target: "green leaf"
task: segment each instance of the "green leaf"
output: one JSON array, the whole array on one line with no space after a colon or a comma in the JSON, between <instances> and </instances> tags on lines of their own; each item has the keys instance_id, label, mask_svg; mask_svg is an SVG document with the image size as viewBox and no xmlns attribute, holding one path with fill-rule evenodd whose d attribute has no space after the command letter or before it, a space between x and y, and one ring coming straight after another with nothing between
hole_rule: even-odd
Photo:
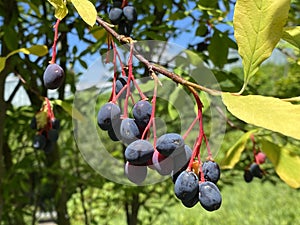
<instances>
[{"instance_id":1,"label":"green leaf","mask_svg":"<svg viewBox=\"0 0 300 225\"><path fill-rule=\"evenodd\" d=\"M296 139L300 139L300 105L294 105L289 102L284 101L280 99L272 97L268 97L257 95L251 95L245 96L235 95L228 93L222 93L222 99L227 108L233 115L247 123L251 124L271 130Z\"/></svg>"},{"instance_id":2,"label":"green leaf","mask_svg":"<svg viewBox=\"0 0 300 225\"><path fill-rule=\"evenodd\" d=\"M95 24L97 15L97 12L94 5L89 1L87 0L71 0L72 3L76 9L78 13L81 17L88 25L92 26Z\"/></svg>"},{"instance_id":3,"label":"green leaf","mask_svg":"<svg viewBox=\"0 0 300 225\"><path fill-rule=\"evenodd\" d=\"M54 100L50 101L54 104L61 106L65 111L66 112L75 119L83 121L84 119L83 115L79 112L76 108L72 107L72 105L66 102L59 99Z\"/></svg>"},{"instance_id":4,"label":"green leaf","mask_svg":"<svg viewBox=\"0 0 300 225\"><path fill-rule=\"evenodd\" d=\"M241 136L237 142L227 151L225 156L222 161L221 160L220 167L223 169L232 169L239 160L242 152L245 150L246 144L251 135L257 131L258 130L251 130Z\"/></svg>"},{"instance_id":5,"label":"green leaf","mask_svg":"<svg viewBox=\"0 0 300 225\"><path fill-rule=\"evenodd\" d=\"M216 29L211 39L211 43L208 47L208 50L210 58L214 64L215 65L220 68L223 68L224 64L227 62L228 50L228 44L226 39L227 35L225 35L221 32L217 30Z\"/></svg>"},{"instance_id":6,"label":"green leaf","mask_svg":"<svg viewBox=\"0 0 300 225\"><path fill-rule=\"evenodd\" d=\"M261 140L261 145L262 151L266 154L268 159L271 161L274 166L276 172L282 180L290 186L294 188L300 188L300 158L299 156L294 154L289 147L284 146L282 147L275 144L266 140Z\"/></svg>"},{"instance_id":7,"label":"green leaf","mask_svg":"<svg viewBox=\"0 0 300 225\"><path fill-rule=\"evenodd\" d=\"M294 27L288 27L284 28L284 30L282 38L286 41L298 48L300 49L300 26L296 26Z\"/></svg>"},{"instance_id":8,"label":"green leaf","mask_svg":"<svg viewBox=\"0 0 300 225\"><path fill-rule=\"evenodd\" d=\"M261 63L269 57L278 42L282 36L284 26L288 17L288 13L290 4L290 0L282 0L278 1L270 0L237 0L235 7L233 23L234 25L234 34L238 45L239 53L243 59L244 75L244 86L246 86L250 78L255 75Z\"/></svg>"},{"instance_id":9,"label":"green leaf","mask_svg":"<svg viewBox=\"0 0 300 225\"><path fill-rule=\"evenodd\" d=\"M28 48L22 48L15 50L11 52L6 56L4 57L0 57L0 72L4 69L6 61L9 57L13 55L21 52L25 54L31 54L39 56L43 56L47 54L48 52L48 50L47 46L43 45L35 45Z\"/></svg>"},{"instance_id":10,"label":"green leaf","mask_svg":"<svg viewBox=\"0 0 300 225\"><path fill-rule=\"evenodd\" d=\"M48 0L48 1L55 9L55 17L60 20L61 20L68 14L68 10L66 5L66 1L62 0Z\"/></svg>"}]
</instances>

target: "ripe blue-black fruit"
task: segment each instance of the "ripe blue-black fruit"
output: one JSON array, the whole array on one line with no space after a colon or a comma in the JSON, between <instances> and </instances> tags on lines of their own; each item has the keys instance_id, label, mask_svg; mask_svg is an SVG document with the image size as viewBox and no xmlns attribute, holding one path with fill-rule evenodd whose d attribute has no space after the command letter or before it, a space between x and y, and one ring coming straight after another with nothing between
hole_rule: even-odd
<instances>
[{"instance_id":1,"label":"ripe blue-black fruit","mask_svg":"<svg viewBox=\"0 0 300 225\"><path fill-rule=\"evenodd\" d=\"M263 173L258 164L254 163L252 163L249 169L251 173L253 176L261 179L263 177Z\"/></svg>"},{"instance_id":2,"label":"ripe blue-black fruit","mask_svg":"<svg viewBox=\"0 0 300 225\"><path fill-rule=\"evenodd\" d=\"M130 164L135 165L144 165L152 158L154 151L154 149L152 145L149 141L140 139L138 139L127 146L127 147L124 154L126 159Z\"/></svg>"},{"instance_id":3,"label":"ripe blue-black fruit","mask_svg":"<svg viewBox=\"0 0 300 225\"><path fill-rule=\"evenodd\" d=\"M127 6L123 8L123 14L127 21L131 23L135 23L137 20L137 13L135 7L131 6Z\"/></svg>"},{"instance_id":4,"label":"ripe blue-black fruit","mask_svg":"<svg viewBox=\"0 0 300 225\"><path fill-rule=\"evenodd\" d=\"M217 163L212 161L207 161L202 164L202 169L204 176L204 177L206 181L210 181L216 184L220 177L220 169Z\"/></svg>"},{"instance_id":5,"label":"ripe blue-black fruit","mask_svg":"<svg viewBox=\"0 0 300 225\"><path fill-rule=\"evenodd\" d=\"M175 173L181 170L185 170L187 167L190 159L192 155L192 151L190 147L188 145L184 145L183 149L176 155L172 156L174 160L174 163L173 174L177 174Z\"/></svg>"},{"instance_id":6,"label":"ripe blue-black fruit","mask_svg":"<svg viewBox=\"0 0 300 225\"><path fill-rule=\"evenodd\" d=\"M217 186L213 183L209 181L205 181L207 182L199 183L199 201L203 208L207 210L208 211L212 211L216 210L220 208L222 202L222 198L219 190Z\"/></svg>"},{"instance_id":7,"label":"ripe blue-black fruit","mask_svg":"<svg viewBox=\"0 0 300 225\"><path fill-rule=\"evenodd\" d=\"M127 21L122 19L119 23L118 29L118 33L121 35L130 36L130 35L132 31L133 26L132 23L128 23Z\"/></svg>"},{"instance_id":8,"label":"ripe blue-black fruit","mask_svg":"<svg viewBox=\"0 0 300 225\"><path fill-rule=\"evenodd\" d=\"M55 118L54 118L51 120L52 128L58 130L60 127L60 120L59 120Z\"/></svg>"},{"instance_id":9,"label":"ripe blue-black fruit","mask_svg":"<svg viewBox=\"0 0 300 225\"><path fill-rule=\"evenodd\" d=\"M37 130L37 121L35 116L34 116L31 121L30 126L30 128L35 130L36 128Z\"/></svg>"},{"instance_id":10,"label":"ripe blue-black fruit","mask_svg":"<svg viewBox=\"0 0 300 225\"><path fill-rule=\"evenodd\" d=\"M54 149L54 142L53 142L49 140L47 140L46 145L43 150L45 150L43 151L47 154L51 153Z\"/></svg>"},{"instance_id":11,"label":"ripe blue-black fruit","mask_svg":"<svg viewBox=\"0 0 300 225\"><path fill-rule=\"evenodd\" d=\"M165 156L170 156L174 151L174 155L175 155L181 152L180 150L184 145L184 141L180 134L174 133L168 133L161 136L157 139L156 148L161 154Z\"/></svg>"},{"instance_id":12,"label":"ripe blue-black fruit","mask_svg":"<svg viewBox=\"0 0 300 225\"><path fill-rule=\"evenodd\" d=\"M133 107L133 111L132 109L133 116L137 125L141 128L145 128L149 122L151 116L152 110L152 106L148 101L144 100L139 100Z\"/></svg>"},{"instance_id":13,"label":"ripe blue-black fruit","mask_svg":"<svg viewBox=\"0 0 300 225\"><path fill-rule=\"evenodd\" d=\"M119 139L114 130L112 129L108 129L108 134L111 140L114 141L119 141Z\"/></svg>"},{"instance_id":14,"label":"ripe blue-black fruit","mask_svg":"<svg viewBox=\"0 0 300 225\"><path fill-rule=\"evenodd\" d=\"M33 143L33 147L36 149L44 149L46 145L46 141L47 141L45 136L41 134L38 134L34 136Z\"/></svg>"},{"instance_id":15,"label":"ripe blue-black fruit","mask_svg":"<svg viewBox=\"0 0 300 225\"><path fill-rule=\"evenodd\" d=\"M112 7L109 13L109 18L112 24L116 25L119 24L120 20L121 21L123 14L123 13L122 9L121 9L117 7L113 7L113 9Z\"/></svg>"},{"instance_id":16,"label":"ripe blue-black fruit","mask_svg":"<svg viewBox=\"0 0 300 225\"><path fill-rule=\"evenodd\" d=\"M122 138L122 142L123 141L127 144L129 144L134 141L140 138L140 132L135 122L134 123L134 119L128 118L124 119L123 119L120 126L120 134Z\"/></svg>"},{"instance_id":17,"label":"ripe blue-black fruit","mask_svg":"<svg viewBox=\"0 0 300 225\"><path fill-rule=\"evenodd\" d=\"M253 180L253 175L249 170L245 170L244 173L243 177L244 177L245 182L249 183L250 182Z\"/></svg>"},{"instance_id":18,"label":"ripe blue-black fruit","mask_svg":"<svg viewBox=\"0 0 300 225\"><path fill-rule=\"evenodd\" d=\"M43 77L44 84L46 88L51 89L56 89L60 87L62 85L65 75L64 71L59 65L55 64L49 64L44 72Z\"/></svg>"},{"instance_id":19,"label":"ripe blue-black fruit","mask_svg":"<svg viewBox=\"0 0 300 225\"><path fill-rule=\"evenodd\" d=\"M128 79L128 77L124 76L122 76L118 78L116 82L116 94L118 94L121 90L127 83ZM125 98L127 90L126 88L122 93L120 97ZM133 90L133 86L134 88L132 81L130 83L130 88L132 92Z\"/></svg>"},{"instance_id":20,"label":"ripe blue-black fruit","mask_svg":"<svg viewBox=\"0 0 300 225\"><path fill-rule=\"evenodd\" d=\"M157 151L154 151L152 158L152 162L155 169L159 174L165 176L165 175L169 175L172 173L174 165L174 161L172 157L166 157L161 154Z\"/></svg>"},{"instance_id":21,"label":"ripe blue-black fruit","mask_svg":"<svg viewBox=\"0 0 300 225\"><path fill-rule=\"evenodd\" d=\"M137 166L130 164L132 163L126 162L125 167L125 174L130 181L136 184L138 184L142 183L145 179L147 175L147 166Z\"/></svg>"},{"instance_id":22,"label":"ripe blue-black fruit","mask_svg":"<svg viewBox=\"0 0 300 225\"><path fill-rule=\"evenodd\" d=\"M193 198L188 200L183 200L181 201L184 206L188 208L191 208L196 205L199 201L198 191Z\"/></svg>"},{"instance_id":23,"label":"ripe blue-black fruit","mask_svg":"<svg viewBox=\"0 0 300 225\"><path fill-rule=\"evenodd\" d=\"M99 127L103 130L107 130L111 128L112 126L112 121L116 120L120 118L121 111L118 105L110 102L102 106L98 112L97 120L98 124Z\"/></svg>"},{"instance_id":24,"label":"ripe blue-black fruit","mask_svg":"<svg viewBox=\"0 0 300 225\"><path fill-rule=\"evenodd\" d=\"M199 181L197 176L194 172L190 171L183 171L178 177L176 181L174 186L174 190L176 197L183 201L187 201L192 199L196 194L198 191L198 181Z\"/></svg>"},{"instance_id":25,"label":"ripe blue-black fruit","mask_svg":"<svg viewBox=\"0 0 300 225\"><path fill-rule=\"evenodd\" d=\"M48 129L47 135L47 139L53 142L56 142L58 139L59 135L57 130L55 129L50 129L49 131Z\"/></svg>"},{"instance_id":26,"label":"ripe blue-black fruit","mask_svg":"<svg viewBox=\"0 0 300 225\"><path fill-rule=\"evenodd\" d=\"M123 1L121 0L113 0L113 7L121 8L122 4Z\"/></svg>"}]
</instances>

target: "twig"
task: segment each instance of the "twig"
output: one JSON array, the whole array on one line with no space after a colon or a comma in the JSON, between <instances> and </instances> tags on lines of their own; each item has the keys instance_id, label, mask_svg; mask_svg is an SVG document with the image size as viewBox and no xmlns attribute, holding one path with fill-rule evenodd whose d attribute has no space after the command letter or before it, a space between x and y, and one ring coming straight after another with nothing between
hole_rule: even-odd
<instances>
[{"instance_id":1,"label":"twig","mask_svg":"<svg viewBox=\"0 0 300 225\"><path fill-rule=\"evenodd\" d=\"M148 68L148 69L161 74L171 79L175 82L180 84L184 86L191 87L197 90L205 91L209 94L214 95L219 95L223 92L217 90L211 89L195 83L188 81L177 74L173 72L171 72L165 68L159 65L150 62L142 55L135 50L134 53L135 57ZM116 32L108 23L103 20L98 16L97 16L96 20L98 24L102 27L122 44L126 44L131 43L136 41L132 39L132 38L121 35Z\"/></svg>"}]
</instances>

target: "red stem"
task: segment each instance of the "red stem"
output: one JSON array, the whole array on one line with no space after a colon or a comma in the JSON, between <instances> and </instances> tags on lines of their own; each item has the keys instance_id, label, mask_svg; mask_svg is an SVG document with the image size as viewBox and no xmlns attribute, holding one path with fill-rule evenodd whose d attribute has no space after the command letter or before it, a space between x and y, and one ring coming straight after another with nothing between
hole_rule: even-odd
<instances>
[{"instance_id":1,"label":"red stem","mask_svg":"<svg viewBox=\"0 0 300 225\"><path fill-rule=\"evenodd\" d=\"M189 134L194 126L197 122L198 120L198 118L197 115L193 121L190 126L182 137L183 137L184 141L186 138Z\"/></svg>"},{"instance_id":2,"label":"red stem","mask_svg":"<svg viewBox=\"0 0 300 225\"><path fill-rule=\"evenodd\" d=\"M54 64L56 61L56 47L58 39L58 28L60 21L58 18L54 26L54 40L52 48L52 58L50 62L50 64Z\"/></svg>"},{"instance_id":3,"label":"red stem","mask_svg":"<svg viewBox=\"0 0 300 225\"><path fill-rule=\"evenodd\" d=\"M154 79L154 86L153 97L151 103L152 101L152 110L151 114L150 119L142 135L142 138L143 140L150 129L150 128L152 124L153 130L153 145L155 148L156 144L157 136L156 132L155 115L156 103L157 93L158 81L156 76Z\"/></svg>"}]
</instances>

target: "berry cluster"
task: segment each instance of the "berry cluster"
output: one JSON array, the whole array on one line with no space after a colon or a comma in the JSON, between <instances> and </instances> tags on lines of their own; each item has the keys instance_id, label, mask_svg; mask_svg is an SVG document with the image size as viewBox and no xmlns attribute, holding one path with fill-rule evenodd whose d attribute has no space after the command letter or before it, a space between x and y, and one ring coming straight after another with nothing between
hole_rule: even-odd
<instances>
[{"instance_id":1,"label":"berry cluster","mask_svg":"<svg viewBox=\"0 0 300 225\"><path fill-rule=\"evenodd\" d=\"M118 25L118 33L126 36L130 36L134 24L137 20L137 14L136 10L134 6L127 5L127 1L118 0L114 0L113 2L113 6L110 11L109 14L109 18L112 24L117 25Z\"/></svg>"},{"instance_id":2,"label":"berry cluster","mask_svg":"<svg viewBox=\"0 0 300 225\"><path fill-rule=\"evenodd\" d=\"M149 68L149 74L153 77L154 84L153 93L151 101L146 97L140 88L133 74L132 61L134 44L130 43L129 59L125 67L120 58L114 42L112 41L114 72L111 95L107 103L101 106L97 115L97 123L100 129L106 131L109 137L114 141L120 141L125 145L124 158L125 159L124 172L128 179L135 184L141 184L147 179L148 169L154 170L159 174L163 176L172 176L175 194L182 202L185 207L192 207L199 202L206 210L210 211L217 210L221 205L222 200L220 192L216 184L220 177L220 169L217 163L213 160L208 141L203 129L202 108L202 104L198 94L194 89L190 88L198 108L196 117L184 135L169 132L157 137L155 119L157 90L159 82L158 78L154 72ZM198 122L199 128L198 135L192 149L185 143L185 139L193 128ZM202 142L204 142L208 153L207 161L202 163L200 156L200 150ZM133 90L137 90L139 96L137 100ZM129 104L130 100L132 105L131 110L129 114ZM116 69L120 64L121 74Z\"/></svg>"},{"instance_id":3,"label":"berry cluster","mask_svg":"<svg viewBox=\"0 0 300 225\"><path fill-rule=\"evenodd\" d=\"M260 152L254 154L254 161L256 162L252 162L244 171L244 180L248 183L252 181L254 177L256 177L260 179L263 177L264 173L264 171L260 168L260 164L262 164L264 163L266 159L266 155L264 153Z\"/></svg>"},{"instance_id":4,"label":"berry cluster","mask_svg":"<svg viewBox=\"0 0 300 225\"><path fill-rule=\"evenodd\" d=\"M252 181L254 177L261 179L265 173L260 167L261 164L265 163L266 157L266 155L262 152L261 151L257 145L255 140L254 135L251 135L250 138L252 142L253 146L253 150L252 148L253 154L253 162L245 168L244 173L244 177L243 175L245 182L247 182L248 183Z\"/></svg>"},{"instance_id":5,"label":"berry cluster","mask_svg":"<svg viewBox=\"0 0 300 225\"><path fill-rule=\"evenodd\" d=\"M36 113L36 114L32 119L30 125L31 128L37 131L34 137L33 141L33 145L34 149L40 150L44 150L45 153L49 153L53 150L53 146L57 141L59 137L59 133L58 131L60 127L60 121L54 117L54 114L51 107L49 100L45 97L45 103L42 107L40 111Z\"/></svg>"},{"instance_id":6,"label":"berry cluster","mask_svg":"<svg viewBox=\"0 0 300 225\"><path fill-rule=\"evenodd\" d=\"M220 169L217 163L213 161L209 160L201 164L202 173L199 169L199 161L194 161L192 170L186 169L175 174L175 180L173 175L174 188L175 194L177 198L181 200L182 204L186 207L190 208L195 206L199 201L203 208L209 211L213 211L219 209L221 205L222 199L220 192L216 184L220 177Z\"/></svg>"}]
</instances>

